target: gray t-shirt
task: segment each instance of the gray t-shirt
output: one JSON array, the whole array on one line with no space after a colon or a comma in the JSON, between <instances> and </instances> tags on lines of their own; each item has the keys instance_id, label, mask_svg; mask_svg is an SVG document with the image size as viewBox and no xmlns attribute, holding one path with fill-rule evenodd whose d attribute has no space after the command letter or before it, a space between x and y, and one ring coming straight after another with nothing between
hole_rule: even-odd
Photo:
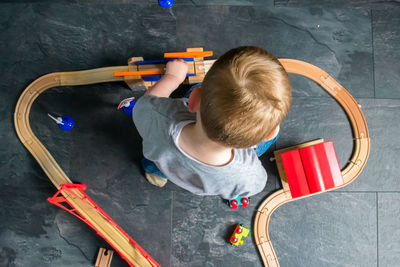
<instances>
[{"instance_id":1,"label":"gray t-shirt","mask_svg":"<svg viewBox=\"0 0 400 267\"><path fill-rule=\"evenodd\" d=\"M195 114L188 111L186 98L179 99L163 98L151 95L145 95L138 100L133 110L133 120L139 133L143 139L143 153L146 158L154 162L168 180L185 189L197 195L218 195L225 199L229 199L241 196L250 196L259 193L265 187L267 180L267 174L256 154L252 148L240 149L234 149L234 157L230 163L224 166L211 166L203 163L193 158L178 147L178 139L183 127L189 123L194 122L196 118Z\"/></svg>"}]
</instances>

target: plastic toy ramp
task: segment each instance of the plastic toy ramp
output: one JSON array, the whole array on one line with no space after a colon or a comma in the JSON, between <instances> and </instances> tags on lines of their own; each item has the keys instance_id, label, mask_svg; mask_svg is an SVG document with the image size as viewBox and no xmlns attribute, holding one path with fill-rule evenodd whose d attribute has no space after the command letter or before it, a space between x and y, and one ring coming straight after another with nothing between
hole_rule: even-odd
<instances>
[{"instance_id":1,"label":"plastic toy ramp","mask_svg":"<svg viewBox=\"0 0 400 267\"><path fill-rule=\"evenodd\" d=\"M347 165L341 170L344 184L319 192L313 193L298 197L294 199L285 175L281 154L286 152L313 146L322 143L324 140L318 140L292 147L279 150L274 152L275 158L283 188L268 197L259 207L255 218L254 229L255 240L262 258L265 265L270 267L279 266L279 263L268 234L268 226L272 213L280 206L288 202L339 188L347 185L358 177L366 163L370 152L370 140L366 121L360 107L348 91L344 88L328 74L319 68L306 62L290 59L280 59L280 61L288 73L292 73L301 75L311 79L317 83L333 97L339 103L346 113L351 124L354 140L353 153Z\"/></svg>"}]
</instances>

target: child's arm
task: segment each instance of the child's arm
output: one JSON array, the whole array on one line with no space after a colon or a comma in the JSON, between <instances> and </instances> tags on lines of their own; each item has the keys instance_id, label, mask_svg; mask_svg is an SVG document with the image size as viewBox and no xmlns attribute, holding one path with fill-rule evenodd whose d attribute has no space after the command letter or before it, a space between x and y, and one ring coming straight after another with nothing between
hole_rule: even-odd
<instances>
[{"instance_id":1,"label":"child's arm","mask_svg":"<svg viewBox=\"0 0 400 267\"><path fill-rule=\"evenodd\" d=\"M169 97L172 92L183 82L186 76L188 69L187 63L181 59L176 60L167 62L165 73L161 79L144 94L146 95L148 94L153 95L160 97Z\"/></svg>"}]
</instances>

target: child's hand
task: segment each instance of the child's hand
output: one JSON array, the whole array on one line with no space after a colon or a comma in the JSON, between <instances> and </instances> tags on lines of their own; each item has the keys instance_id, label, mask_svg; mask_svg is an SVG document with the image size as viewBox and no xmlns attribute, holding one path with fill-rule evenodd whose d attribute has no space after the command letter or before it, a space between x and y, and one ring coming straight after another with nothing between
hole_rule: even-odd
<instances>
[{"instance_id":1,"label":"child's hand","mask_svg":"<svg viewBox=\"0 0 400 267\"><path fill-rule=\"evenodd\" d=\"M164 74L160 80L145 93L146 94L154 95L160 97L169 97L172 92L183 82L186 76L188 69L188 65L181 59L169 61L166 66L166 70Z\"/></svg>"},{"instance_id":2,"label":"child's hand","mask_svg":"<svg viewBox=\"0 0 400 267\"><path fill-rule=\"evenodd\" d=\"M170 76L175 78L178 85L184 81L185 80L188 69L188 65L187 64L184 60L180 59L176 59L178 60L169 61L166 66L165 76L170 75Z\"/></svg>"}]
</instances>

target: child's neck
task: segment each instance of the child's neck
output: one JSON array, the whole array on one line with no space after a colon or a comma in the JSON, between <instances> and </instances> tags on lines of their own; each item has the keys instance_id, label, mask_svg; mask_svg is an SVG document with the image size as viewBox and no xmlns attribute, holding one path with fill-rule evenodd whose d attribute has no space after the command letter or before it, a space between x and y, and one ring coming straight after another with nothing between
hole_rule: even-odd
<instances>
[{"instance_id":1,"label":"child's neck","mask_svg":"<svg viewBox=\"0 0 400 267\"><path fill-rule=\"evenodd\" d=\"M178 140L178 144L181 149L186 153L197 160L208 165L217 166L222 166L226 165L231 162L234 156L234 151L232 148L224 146L209 139L203 129L201 124L198 119L197 122L186 125L183 129Z\"/></svg>"}]
</instances>

